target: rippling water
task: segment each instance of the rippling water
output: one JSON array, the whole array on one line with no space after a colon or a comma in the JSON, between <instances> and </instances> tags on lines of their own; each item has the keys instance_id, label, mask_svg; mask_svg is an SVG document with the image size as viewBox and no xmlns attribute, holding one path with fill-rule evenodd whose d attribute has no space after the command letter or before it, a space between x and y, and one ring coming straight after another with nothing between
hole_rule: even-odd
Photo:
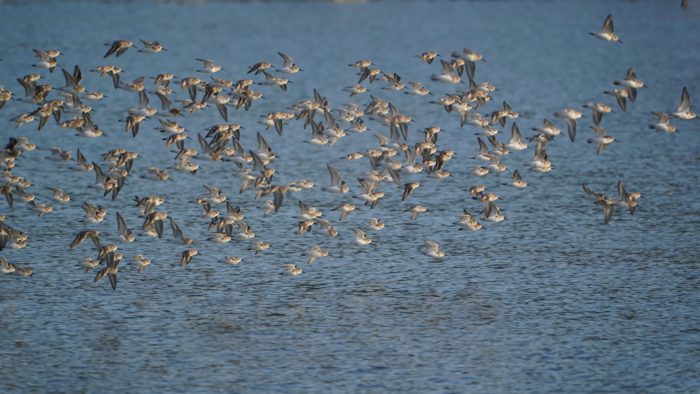
<instances>
[{"instance_id":1,"label":"rippling water","mask_svg":"<svg viewBox=\"0 0 700 394\"><path fill-rule=\"evenodd\" d=\"M101 139L84 139L51 123L39 133L33 124L16 130L8 119L32 107L14 100L1 110L2 138L24 135L41 147L81 148L90 161L117 145L141 154L117 201L102 198L91 173L71 171L71 163L52 160L46 149L25 154L13 172L31 179L38 200L48 202L48 187L63 187L74 199L40 220L20 201L13 210L0 203L9 224L30 234L26 249L0 251L3 258L34 269L35 277L0 276L0 386L3 391L281 391L602 392L699 392L698 349L700 327L698 262L700 134L699 121L675 122L681 130L677 135L658 134L646 128L654 119L649 112L675 109L683 86L700 98L700 4L684 12L675 1L610 2L606 1L384 2L350 5L324 3L262 2L196 4L26 3L0 6L0 84L22 95L14 79L31 71L33 48L61 48L61 65L81 64L88 89L105 91L109 97L95 106L95 119L108 135ZM149 165L171 166L173 153L164 149L154 120L145 121L137 138L126 135L119 120L136 103L135 94L111 89L111 82L86 70L111 62L124 68L124 81L169 70L180 76L195 75L198 57L210 57L225 68L220 77L240 80L251 64L263 60L278 62L276 51L291 53L305 70L294 76L288 92L260 86L266 97L249 111L232 112L232 120L244 126L242 145L254 150L258 116L310 97L315 87L337 108L346 102L367 103L368 97L349 98L340 89L357 81L348 63L366 57L407 81L422 80L437 96L451 89L428 81L439 65L421 63L414 55L432 48L445 56L465 46L483 52L488 63L478 65L477 76L498 86L490 111L505 99L522 115L518 122L525 134L553 112L594 100L615 103L602 93L631 66L649 86L628 109L604 116L603 124L618 140L600 157L588 143L590 115L581 120L576 144L561 137L547 148L556 169L545 175L523 169L533 150L512 153L504 159L509 169L519 168L530 185L525 191L502 186L509 174L481 179L469 174L477 144L472 126L459 129L458 118L427 101L370 86L372 93L390 100L416 120L410 127L410 143L420 140L422 127L441 125L440 147L457 151L444 181L406 175L423 183L406 204L400 203L400 190L384 186L387 196L374 211L363 208L338 224L340 235L332 240L316 230L304 236L295 235L298 199L320 208L335 222L334 206L349 199L319 191L329 181L325 163L333 162L357 191L356 178L368 170L367 162L342 162L337 157L375 144L373 132L388 133L387 128L371 121L368 134L353 134L329 148L304 144L310 132L293 121L282 136L263 132L276 153L279 183L307 177L319 186L288 196L279 213L264 217L261 200L237 192L240 182L231 163L201 161L198 175L173 173L174 182L155 183L142 178ZM87 245L68 251L69 240L83 227L97 228L115 241L117 209L135 230L140 225L132 195L167 194L165 208L197 242L200 254L185 269L178 265L182 244L140 236L136 243L119 245L127 257L140 252L155 261L142 274L122 264L117 292L80 270L77 262L94 251ZM245 240L222 245L205 242L209 234L194 199L204 193L203 184L219 185L242 210L260 240L271 242L271 248L256 257ZM480 182L502 195L506 221L477 232L459 231L454 221L464 207L476 213L481 204L467 198L467 188ZM608 226L602 225L602 211L582 193L580 183L613 195L618 178L643 195L634 217L619 209ZM104 43L120 38L160 40L170 51L150 56L131 50L121 57L103 60ZM351 228L364 226L369 216L382 216L388 227L371 235L376 242L368 248L354 245ZM192 136L221 121L214 108L180 119ZM588 36L610 12L624 45L609 44ZM85 225L80 204L84 201L106 206L110 215L101 225ZM317 242L332 253L312 266L305 263L305 248ZM448 256L433 260L421 252L425 238L440 242ZM430 211L412 222L403 211L411 202L426 205ZM284 263L300 263L305 273L296 277L279 275ZM221 263L223 255L241 255L244 262L234 268ZM61 87L60 71L48 80Z\"/></svg>"}]
</instances>

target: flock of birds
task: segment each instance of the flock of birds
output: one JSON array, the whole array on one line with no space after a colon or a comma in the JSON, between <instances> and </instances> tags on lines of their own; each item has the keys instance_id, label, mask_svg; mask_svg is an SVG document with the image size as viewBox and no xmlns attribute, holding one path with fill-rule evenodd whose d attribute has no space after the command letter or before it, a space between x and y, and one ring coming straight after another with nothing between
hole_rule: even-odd
<instances>
[{"instance_id":1,"label":"flock of birds","mask_svg":"<svg viewBox=\"0 0 700 394\"><path fill-rule=\"evenodd\" d=\"M505 100L496 110L485 111L496 88L489 82L476 83L476 66L485 62L483 55L467 48L444 57L432 50L417 55L418 60L430 64L438 59L441 67L430 79L448 86L469 87L437 98L420 82L406 82L396 73L379 69L371 60L359 60L349 65L357 69L359 80L343 90L351 97L370 95L367 105L348 103L334 108L319 91L288 109L262 114L258 126L282 135L290 122L297 122L310 131L309 145L332 145L349 134L367 132L369 123L378 130L388 130L388 135L376 133L377 145L343 156L348 161L367 159L367 173L357 181L360 188L351 193L351 185L331 162L326 165L331 181L320 185L306 178L284 183L276 182L275 153L262 133L257 131L257 150L241 146L242 125L229 121L233 111L250 111L263 96L256 86L267 86L270 97L277 88L283 95L295 74L303 71L290 55L279 53L281 65L262 61L249 67L250 79L230 80L217 77L225 69L210 59L196 59L202 64L194 76L177 77L169 72L125 82L121 67L108 63L89 71L111 79L115 88L135 93L139 106L123 113L124 138L136 138L144 123L154 125L164 137L165 152L173 155L174 172L196 175L203 158L230 163L241 180L240 194L266 199L263 208L267 216L281 209L295 209L284 203L290 193L316 188L330 199L336 198L337 221L342 221L362 204L371 210L388 195L384 184L397 184L402 190L401 201L409 201L424 177L443 179L451 176L447 169L455 151L438 147L441 127L425 127L420 140L409 144L409 128L414 119L390 101L368 93L368 85L379 84L382 90L407 94L441 107L461 125L478 129L476 160L482 163L472 168L473 179L507 171L503 158L510 152L535 148L527 169L543 174L554 168L547 153L548 144L562 132L555 122L545 118L532 136L524 139L515 120L520 116ZM114 290L121 261L127 260L119 248L122 243L137 242L137 235L126 223L140 220L140 237L166 237L167 233L183 246L180 263L183 267L194 260L205 242L226 243L235 238L249 241L254 254L263 253L271 244L257 240L241 208L232 203L222 188L204 183L205 194L193 202L201 206L209 236L206 240L188 238L171 213L161 209L170 196L144 193L134 201L140 218L126 218L115 211L118 238L106 243L101 224L108 216L108 210L96 203L82 202L85 227L66 240L66 246L74 250L90 240L96 253L80 262L85 272L96 271L94 282L107 277ZM54 87L45 80L59 66L60 50L33 50L38 60L32 66L41 71L16 78L21 90L13 92L0 86L0 110L21 112L11 119L19 127L71 129L86 139L99 139L104 133L93 118L92 106L103 106L108 94L86 88L82 67L61 68L66 86ZM38 148L25 137L11 138L0 154L3 173L0 189L12 213L19 201L28 205L41 217L51 214L54 207L31 192L33 182L12 172ZM117 146L104 152L99 160L89 160L76 148L74 170L92 173L101 192L94 198L124 198L120 191L126 187L140 154ZM505 219L499 195L482 184L469 186L469 196L483 204L478 214L463 210L458 217L459 228L480 231L483 222L497 223ZM596 192L583 183L583 189L604 212L604 224L608 223L616 207L626 207L632 215L642 193L628 191L620 180L615 197ZM299 218L296 231L301 236L316 227L332 238L339 234L334 224L322 210L298 200ZM683 86L679 107L670 113L653 112L658 119L648 127L659 132L674 133L678 129L670 122L695 119L688 90ZM616 140L602 125L603 116L614 109L601 101L582 105L591 112L594 135L586 141L597 146L598 155ZM196 134L198 148L187 143L195 138L177 120L198 111L208 111L214 106L225 123L208 126L206 134ZM622 111L636 99L638 90L646 87L633 68L605 94L613 96ZM0 248L24 248L33 229L18 229L11 226L11 215L0 215ZM566 124L569 139L574 143L582 111L566 107L552 115ZM360 245L372 244L371 233L384 229L385 221L375 216L362 228L354 228L355 242ZM138 56L134 41L116 40L109 47L103 58ZM589 33L605 42L622 43L613 26L612 16L606 18L600 31ZM33 271L0 257L0 273L32 276ZM142 40L138 52L151 55L167 50L159 42ZM71 196L58 186L51 186L51 198L58 204L73 204ZM329 255L329 251L315 244L306 251L309 265ZM427 239L424 253L436 259L446 256L442 246ZM146 172L155 181L166 181L172 176L167 168L149 167ZM58 160L73 161L73 149L47 147ZM412 220L429 210L418 202L404 209ZM130 257L140 273L152 262L140 253ZM516 168L509 186L523 189L529 185ZM293 276L303 273L299 264L285 264L282 271ZM510 140L498 141L498 136L510 120ZM241 256L223 256L225 264L241 264ZM153 95L159 99L158 108L151 106ZM172 99L178 92L187 98Z\"/></svg>"}]
</instances>

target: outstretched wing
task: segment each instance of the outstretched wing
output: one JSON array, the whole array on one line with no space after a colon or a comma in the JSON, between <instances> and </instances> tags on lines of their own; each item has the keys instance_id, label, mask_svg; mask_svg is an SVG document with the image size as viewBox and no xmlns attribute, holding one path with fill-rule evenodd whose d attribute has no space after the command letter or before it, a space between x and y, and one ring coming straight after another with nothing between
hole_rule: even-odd
<instances>
[{"instance_id":1,"label":"outstretched wing","mask_svg":"<svg viewBox=\"0 0 700 394\"><path fill-rule=\"evenodd\" d=\"M677 112L686 112L690 110L691 102L691 100L687 89L684 85L682 92L680 105L679 106Z\"/></svg>"},{"instance_id":2,"label":"outstretched wing","mask_svg":"<svg viewBox=\"0 0 700 394\"><path fill-rule=\"evenodd\" d=\"M293 65L294 63L292 57L284 53L280 52L278 52L278 55L283 59L284 63L284 67L289 67Z\"/></svg>"},{"instance_id":3,"label":"outstretched wing","mask_svg":"<svg viewBox=\"0 0 700 394\"><path fill-rule=\"evenodd\" d=\"M613 33L614 31L614 27L613 23L612 16L609 14L606 18L602 26L602 27L601 31L605 33Z\"/></svg>"}]
</instances>

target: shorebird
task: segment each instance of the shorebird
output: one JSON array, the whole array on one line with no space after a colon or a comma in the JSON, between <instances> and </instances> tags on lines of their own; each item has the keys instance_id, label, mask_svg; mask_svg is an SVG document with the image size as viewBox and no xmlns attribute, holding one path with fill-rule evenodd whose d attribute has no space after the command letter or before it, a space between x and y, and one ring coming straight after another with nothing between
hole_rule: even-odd
<instances>
[{"instance_id":1,"label":"shorebird","mask_svg":"<svg viewBox=\"0 0 700 394\"><path fill-rule=\"evenodd\" d=\"M111 286L113 290L116 290L117 285L117 281L118 265L121 260L123 256L120 254L116 254L112 253L107 260L107 266L101 269L98 273L95 278L95 282L99 281L106 276L108 277Z\"/></svg>"},{"instance_id":2,"label":"shorebird","mask_svg":"<svg viewBox=\"0 0 700 394\"><path fill-rule=\"evenodd\" d=\"M614 89L610 90L607 90L602 93L607 94L614 96L621 110L624 112L626 111L626 100L629 96L628 90L626 89Z\"/></svg>"},{"instance_id":3,"label":"shorebird","mask_svg":"<svg viewBox=\"0 0 700 394\"><path fill-rule=\"evenodd\" d=\"M359 229L354 229L353 231L355 234L355 242L360 245L367 245L371 243L372 243L372 239L368 237L366 233L363 230Z\"/></svg>"},{"instance_id":4,"label":"shorebird","mask_svg":"<svg viewBox=\"0 0 700 394\"><path fill-rule=\"evenodd\" d=\"M24 113L26 114L21 114L10 119L10 120L16 124L16 128L19 128L26 124L33 122L35 119L34 115L30 113Z\"/></svg>"},{"instance_id":5,"label":"shorebird","mask_svg":"<svg viewBox=\"0 0 700 394\"><path fill-rule=\"evenodd\" d=\"M456 60L461 60L463 64L459 64L460 68L460 71L464 71L466 69L467 74L471 82L475 79L475 66L476 62L487 62L482 54L467 48L464 48L461 53L457 52L452 52L452 57Z\"/></svg>"},{"instance_id":6,"label":"shorebird","mask_svg":"<svg viewBox=\"0 0 700 394\"><path fill-rule=\"evenodd\" d=\"M527 187L528 183L522 179L520 173L517 169L513 172L511 185L518 188L522 188Z\"/></svg>"},{"instance_id":7,"label":"shorebird","mask_svg":"<svg viewBox=\"0 0 700 394\"><path fill-rule=\"evenodd\" d=\"M104 45L110 46L109 50L105 53L104 58L106 58L113 54L118 57L122 55L125 51L132 47L133 47L133 42L128 40L118 40Z\"/></svg>"},{"instance_id":8,"label":"shorebird","mask_svg":"<svg viewBox=\"0 0 700 394\"><path fill-rule=\"evenodd\" d=\"M348 86L343 89L343 91L350 93L350 97L352 97L359 94L365 93L369 90L368 89L362 85L358 84Z\"/></svg>"},{"instance_id":9,"label":"shorebird","mask_svg":"<svg viewBox=\"0 0 700 394\"><path fill-rule=\"evenodd\" d=\"M405 210L405 212L410 212L411 214L411 220L415 220L420 214L427 212L427 208L426 207L419 204L416 204Z\"/></svg>"},{"instance_id":10,"label":"shorebird","mask_svg":"<svg viewBox=\"0 0 700 394\"><path fill-rule=\"evenodd\" d=\"M581 118L582 114L581 112L571 108L567 108L555 113L554 116L564 119L567 125L568 134L572 142L575 141L577 125L576 120Z\"/></svg>"},{"instance_id":11,"label":"shorebird","mask_svg":"<svg viewBox=\"0 0 700 394\"><path fill-rule=\"evenodd\" d=\"M288 86L290 82L288 79L275 76L271 74L266 71L261 71L265 77L265 81L257 83L260 85L273 86L278 86L282 91L286 91Z\"/></svg>"},{"instance_id":12,"label":"shorebird","mask_svg":"<svg viewBox=\"0 0 700 394\"><path fill-rule=\"evenodd\" d=\"M606 147L610 144L616 140L613 136L607 134L604 128L594 125L589 126L593 129L596 134L596 137L587 139L587 143L597 143L597 149L596 153L599 155L603 153Z\"/></svg>"},{"instance_id":13,"label":"shorebird","mask_svg":"<svg viewBox=\"0 0 700 394\"><path fill-rule=\"evenodd\" d=\"M419 82L410 82L408 83L409 87L408 91L407 91L403 93L415 96L423 96L431 94L433 94Z\"/></svg>"},{"instance_id":14,"label":"shorebird","mask_svg":"<svg viewBox=\"0 0 700 394\"><path fill-rule=\"evenodd\" d=\"M426 254L431 257L436 258L441 258L445 256L445 253L438 243L435 242L427 239L426 244Z\"/></svg>"},{"instance_id":15,"label":"shorebird","mask_svg":"<svg viewBox=\"0 0 700 394\"><path fill-rule=\"evenodd\" d=\"M516 119L519 117L519 113L513 111L510 105L504 100L502 104L502 109L497 111L492 112L491 117L491 124L499 123L504 128L507 119Z\"/></svg>"},{"instance_id":16,"label":"shorebird","mask_svg":"<svg viewBox=\"0 0 700 394\"><path fill-rule=\"evenodd\" d=\"M309 264L313 264L316 260L320 259L320 258L328 256L328 250L322 249L319 245L315 245L313 246L307 250L307 256L308 262Z\"/></svg>"},{"instance_id":17,"label":"shorebird","mask_svg":"<svg viewBox=\"0 0 700 394\"><path fill-rule=\"evenodd\" d=\"M385 224L381 219L377 218L370 218L369 221L369 228L372 230L377 231L382 230L385 226Z\"/></svg>"},{"instance_id":18,"label":"shorebird","mask_svg":"<svg viewBox=\"0 0 700 394\"><path fill-rule=\"evenodd\" d=\"M604 224L608 224L609 221L612 216L617 201L614 199L605 195L592 191L585 183L581 185L585 192L594 198L596 204L601 205L604 209Z\"/></svg>"},{"instance_id":19,"label":"shorebird","mask_svg":"<svg viewBox=\"0 0 700 394\"><path fill-rule=\"evenodd\" d=\"M501 211L500 207L498 207L494 201L488 201L484 203L483 215L483 219L486 220L497 223L502 221L506 218L500 213Z\"/></svg>"},{"instance_id":20,"label":"shorebird","mask_svg":"<svg viewBox=\"0 0 700 394\"><path fill-rule=\"evenodd\" d=\"M697 114L691 111L690 106L691 108L691 100L687 88L683 87L680 104L679 105L675 112L672 113L672 115L680 119L687 120L691 120L696 118Z\"/></svg>"},{"instance_id":21,"label":"shorebird","mask_svg":"<svg viewBox=\"0 0 700 394\"><path fill-rule=\"evenodd\" d=\"M62 189L58 188L47 188L52 191L52 198L57 201L62 203L66 203L70 201L70 196L63 191Z\"/></svg>"},{"instance_id":22,"label":"shorebird","mask_svg":"<svg viewBox=\"0 0 700 394\"><path fill-rule=\"evenodd\" d=\"M182 252L181 256L180 263L181 266L185 266L189 264L192 260L192 258L198 254L198 250L193 248L191 249L186 249L186 250Z\"/></svg>"},{"instance_id":23,"label":"shorebird","mask_svg":"<svg viewBox=\"0 0 700 394\"><path fill-rule=\"evenodd\" d=\"M370 60L366 60L364 58L363 60L359 60L353 63L354 64L349 64L348 66L357 68L361 70L362 69L364 69L369 67L374 63Z\"/></svg>"},{"instance_id":24,"label":"shorebird","mask_svg":"<svg viewBox=\"0 0 700 394\"><path fill-rule=\"evenodd\" d=\"M417 182L411 182L404 184L404 189L402 197L402 201L404 201L408 199L414 190L418 188L420 186L420 182L415 181Z\"/></svg>"},{"instance_id":25,"label":"shorebird","mask_svg":"<svg viewBox=\"0 0 700 394\"><path fill-rule=\"evenodd\" d=\"M590 32L589 34L600 39L607 41L614 42L618 42L622 44L622 40L619 37L614 31L612 15L608 15L604 21L600 31L598 32Z\"/></svg>"},{"instance_id":26,"label":"shorebird","mask_svg":"<svg viewBox=\"0 0 700 394\"><path fill-rule=\"evenodd\" d=\"M278 52L278 55L282 58L284 63L282 67L275 71L281 72L287 74L294 74L300 71L302 71L300 67L295 63L292 57L282 52Z\"/></svg>"},{"instance_id":27,"label":"shorebird","mask_svg":"<svg viewBox=\"0 0 700 394\"><path fill-rule=\"evenodd\" d=\"M112 65L103 65L90 70L92 72L98 72L100 77L110 76L113 82L113 85L116 90L120 85L120 81L122 69L119 67Z\"/></svg>"},{"instance_id":28,"label":"shorebird","mask_svg":"<svg viewBox=\"0 0 700 394\"><path fill-rule=\"evenodd\" d=\"M455 84L459 83L461 81L461 77L457 73L455 69L452 64L444 60L441 60L442 68L442 74L433 74L431 77L432 80L446 83Z\"/></svg>"},{"instance_id":29,"label":"shorebird","mask_svg":"<svg viewBox=\"0 0 700 394\"><path fill-rule=\"evenodd\" d=\"M480 196L486 190L486 186L484 185L475 185L470 187L469 192L470 196L474 197L475 196Z\"/></svg>"},{"instance_id":30,"label":"shorebird","mask_svg":"<svg viewBox=\"0 0 700 394\"><path fill-rule=\"evenodd\" d=\"M542 142L538 142L536 146L534 155L533 159L529 162L530 169L539 172L545 173L550 172L552 168L552 164L548 157L544 144Z\"/></svg>"},{"instance_id":31,"label":"shorebird","mask_svg":"<svg viewBox=\"0 0 700 394\"><path fill-rule=\"evenodd\" d=\"M459 216L459 220L458 224L473 231L477 231L481 229L482 225L478 223L477 218L468 211L469 210L464 209L462 214Z\"/></svg>"},{"instance_id":32,"label":"shorebird","mask_svg":"<svg viewBox=\"0 0 700 394\"><path fill-rule=\"evenodd\" d=\"M242 258L238 256L225 256L224 259L224 263L228 264L229 265L239 265L242 260Z\"/></svg>"},{"instance_id":33,"label":"shorebird","mask_svg":"<svg viewBox=\"0 0 700 394\"><path fill-rule=\"evenodd\" d=\"M254 72L255 74L256 75L272 67L272 64L267 62L259 62L249 67L249 69L247 73L249 74Z\"/></svg>"},{"instance_id":34,"label":"shorebird","mask_svg":"<svg viewBox=\"0 0 700 394\"><path fill-rule=\"evenodd\" d=\"M137 196L133 197L136 202L136 206L139 211L140 215L145 215L149 214L153 211L155 207L162 205L165 201L165 197L157 195L152 195L140 198Z\"/></svg>"},{"instance_id":35,"label":"shorebird","mask_svg":"<svg viewBox=\"0 0 700 394\"><path fill-rule=\"evenodd\" d=\"M509 141L506 145L507 148L513 151L518 151L526 149L528 147L528 143L522 141L522 137L519 128L514 121L511 128L511 137Z\"/></svg>"},{"instance_id":36,"label":"shorebird","mask_svg":"<svg viewBox=\"0 0 700 394\"><path fill-rule=\"evenodd\" d=\"M675 133L677 130L676 126L670 123L670 115L662 112L651 112L658 118L657 122L649 125L649 128L657 131L662 131L668 133Z\"/></svg>"},{"instance_id":37,"label":"shorebird","mask_svg":"<svg viewBox=\"0 0 700 394\"><path fill-rule=\"evenodd\" d=\"M138 50L138 52L155 53L157 53L163 51L167 51L167 49L162 46L158 41L149 41L141 39L140 40L144 46L143 48Z\"/></svg>"},{"instance_id":38,"label":"shorebird","mask_svg":"<svg viewBox=\"0 0 700 394\"><path fill-rule=\"evenodd\" d=\"M56 57L60 55L60 51L46 51L34 49L35 55L39 58L39 62L32 65L33 67L47 69L52 73L57 65Z\"/></svg>"},{"instance_id":39,"label":"shorebird","mask_svg":"<svg viewBox=\"0 0 700 394\"><path fill-rule=\"evenodd\" d=\"M427 51L420 54L421 55L416 55L416 57L429 64L431 64L436 57L440 56L437 52L433 51Z\"/></svg>"},{"instance_id":40,"label":"shorebird","mask_svg":"<svg viewBox=\"0 0 700 394\"><path fill-rule=\"evenodd\" d=\"M14 269L15 267L14 274L17 274L26 277L33 277L33 271L31 268L21 267L15 264L14 265Z\"/></svg>"},{"instance_id":41,"label":"shorebird","mask_svg":"<svg viewBox=\"0 0 700 394\"><path fill-rule=\"evenodd\" d=\"M10 274L16 271L16 267L15 265L4 258L0 257L0 273L3 274Z\"/></svg>"},{"instance_id":42,"label":"shorebird","mask_svg":"<svg viewBox=\"0 0 700 394\"><path fill-rule=\"evenodd\" d=\"M6 103L10 101L12 97L12 92L4 87L0 86L0 110L4 107Z\"/></svg>"},{"instance_id":43,"label":"shorebird","mask_svg":"<svg viewBox=\"0 0 700 394\"><path fill-rule=\"evenodd\" d=\"M124 219L119 212L116 212L117 226L118 232L122 241L129 243L135 241L135 236L132 231L128 228Z\"/></svg>"},{"instance_id":44,"label":"shorebird","mask_svg":"<svg viewBox=\"0 0 700 394\"><path fill-rule=\"evenodd\" d=\"M17 78L17 82L24 88L25 93L25 97L30 97L34 95L36 86L37 86L37 82L41 79L41 74L35 73L31 73L19 78ZM6 92L12 93L4 88L1 89Z\"/></svg>"},{"instance_id":45,"label":"shorebird","mask_svg":"<svg viewBox=\"0 0 700 394\"><path fill-rule=\"evenodd\" d=\"M101 261L101 262L112 255L118 250L118 246L114 244L103 244L98 248L98 252L97 259Z\"/></svg>"},{"instance_id":46,"label":"shorebird","mask_svg":"<svg viewBox=\"0 0 700 394\"><path fill-rule=\"evenodd\" d=\"M340 214L339 221L341 221L346 218L348 214L354 211L355 211L356 207L355 205L347 203L342 203L333 209L334 210L340 211Z\"/></svg>"},{"instance_id":47,"label":"shorebird","mask_svg":"<svg viewBox=\"0 0 700 394\"><path fill-rule=\"evenodd\" d=\"M147 266L151 264L151 260L146 258L141 254L138 254L133 256L134 261L136 264L138 268L137 267L137 272L142 272Z\"/></svg>"},{"instance_id":48,"label":"shorebird","mask_svg":"<svg viewBox=\"0 0 700 394\"><path fill-rule=\"evenodd\" d=\"M97 259L92 258L88 257L86 257L81 260L80 265L85 268L86 273L96 268L100 263L101 262Z\"/></svg>"},{"instance_id":49,"label":"shorebird","mask_svg":"<svg viewBox=\"0 0 700 394\"><path fill-rule=\"evenodd\" d=\"M360 74L359 72L360 77L357 83L359 84L368 79L370 84L374 82L379 76L382 72L382 70L377 68L362 68Z\"/></svg>"},{"instance_id":50,"label":"shorebird","mask_svg":"<svg viewBox=\"0 0 700 394\"><path fill-rule=\"evenodd\" d=\"M471 174L481 177L485 176L489 173L489 169L485 167L481 166L476 166L472 168Z\"/></svg>"},{"instance_id":51,"label":"shorebird","mask_svg":"<svg viewBox=\"0 0 700 394\"><path fill-rule=\"evenodd\" d=\"M559 135L560 133L560 129L553 124L552 122L547 119L543 119L543 125L538 128L532 128L533 131L536 131L548 137L555 137Z\"/></svg>"},{"instance_id":52,"label":"shorebird","mask_svg":"<svg viewBox=\"0 0 700 394\"><path fill-rule=\"evenodd\" d=\"M591 109L592 113L592 118L595 125L600 125L603 114L612 112L612 108L608 105L603 103L597 102L590 102L582 106L585 108Z\"/></svg>"},{"instance_id":53,"label":"shorebird","mask_svg":"<svg viewBox=\"0 0 700 394\"><path fill-rule=\"evenodd\" d=\"M318 218L316 221L321 227L328 236L333 237L337 237L338 233L337 229L330 223L332 222L322 219Z\"/></svg>"},{"instance_id":54,"label":"shorebird","mask_svg":"<svg viewBox=\"0 0 700 394\"><path fill-rule=\"evenodd\" d=\"M256 255L266 250L270 247L270 244L266 242L258 241L253 245L252 249L254 249Z\"/></svg>"},{"instance_id":55,"label":"shorebird","mask_svg":"<svg viewBox=\"0 0 700 394\"><path fill-rule=\"evenodd\" d=\"M626 89L628 98L633 102L636 101L637 89L641 88L646 87L645 83L637 77L636 72L633 68L629 68L623 80L621 81L616 80L612 83L618 86L622 86Z\"/></svg>"},{"instance_id":56,"label":"shorebird","mask_svg":"<svg viewBox=\"0 0 700 394\"><path fill-rule=\"evenodd\" d=\"M197 58L196 60L202 62L203 65L201 69L196 70L197 72L206 73L215 73L224 69L220 66L215 64L212 60L208 59Z\"/></svg>"},{"instance_id":57,"label":"shorebird","mask_svg":"<svg viewBox=\"0 0 700 394\"><path fill-rule=\"evenodd\" d=\"M173 234L173 237L179 242L186 245L193 243L193 241L191 238L185 237L182 231L175 221L169 215L168 219L170 223Z\"/></svg>"},{"instance_id":58,"label":"shorebird","mask_svg":"<svg viewBox=\"0 0 700 394\"><path fill-rule=\"evenodd\" d=\"M72 249L76 247L85 240L90 238L98 249L101 246L99 236L99 231L95 230L83 230L78 233L70 244L68 248Z\"/></svg>"},{"instance_id":59,"label":"shorebird","mask_svg":"<svg viewBox=\"0 0 700 394\"><path fill-rule=\"evenodd\" d=\"M331 179L331 186L323 189L335 193L339 193L343 194L349 192L349 186L342 178L342 177L336 168L333 167L329 164L327 164L327 168L329 172Z\"/></svg>"},{"instance_id":60,"label":"shorebird","mask_svg":"<svg viewBox=\"0 0 700 394\"><path fill-rule=\"evenodd\" d=\"M78 65L74 65L73 73L69 73L66 69L62 69L66 85L63 89L73 94L65 97L70 97L76 105L79 101L75 95L85 92L85 87L81 85L82 79L82 74L81 70Z\"/></svg>"},{"instance_id":61,"label":"shorebird","mask_svg":"<svg viewBox=\"0 0 700 394\"><path fill-rule=\"evenodd\" d=\"M285 264L283 268L284 268L284 270L283 274L294 276L300 275L303 271L302 268L295 264Z\"/></svg>"},{"instance_id":62,"label":"shorebird","mask_svg":"<svg viewBox=\"0 0 700 394\"><path fill-rule=\"evenodd\" d=\"M99 223L103 221L108 211L103 207L98 205L94 205L84 202L81 207L85 212L85 216L86 220L90 223Z\"/></svg>"},{"instance_id":63,"label":"shorebird","mask_svg":"<svg viewBox=\"0 0 700 394\"><path fill-rule=\"evenodd\" d=\"M142 228L148 236L156 236L161 239L163 232L164 221L168 216L166 212L154 211L146 215Z\"/></svg>"},{"instance_id":64,"label":"shorebird","mask_svg":"<svg viewBox=\"0 0 700 394\"><path fill-rule=\"evenodd\" d=\"M626 190L622 180L619 180L617 184L618 194L618 203L623 206L627 206L629 210L630 214L634 214L634 212L637 206L637 200L641 197L641 193L637 192L629 193Z\"/></svg>"}]
</instances>

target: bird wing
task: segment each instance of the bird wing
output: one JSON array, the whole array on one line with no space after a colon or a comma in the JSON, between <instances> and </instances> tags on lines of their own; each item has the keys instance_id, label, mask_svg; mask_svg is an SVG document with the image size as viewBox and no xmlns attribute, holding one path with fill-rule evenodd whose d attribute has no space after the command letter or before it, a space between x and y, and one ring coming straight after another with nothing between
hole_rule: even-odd
<instances>
[{"instance_id":1,"label":"bird wing","mask_svg":"<svg viewBox=\"0 0 700 394\"><path fill-rule=\"evenodd\" d=\"M612 16L609 14L606 18L602 26L601 31L602 32L607 33L611 33L614 31L614 27L613 23Z\"/></svg>"},{"instance_id":2,"label":"bird wing","mask_svg":"<svg viewBox=\"0 0 700 394\"><path fill-rule=\"evenodd\" d=\"M685 112L690 110L691 102L691 100L688 92L686 87L683 87L681 98L681 101L679 106L677 112Z\"/></svg>"},{"instance_id":3,"label":"bird wing","mask_svg":"<svg viewBox=\"0 0 700 394\"><path fill-rule=\"evenodd\" d=\"M280 52L278 52L278 55L283 59L284 63L284 67L289 67L293 65L294 63L292 57L284 53Z\"/></svg>"}]
</instances>

